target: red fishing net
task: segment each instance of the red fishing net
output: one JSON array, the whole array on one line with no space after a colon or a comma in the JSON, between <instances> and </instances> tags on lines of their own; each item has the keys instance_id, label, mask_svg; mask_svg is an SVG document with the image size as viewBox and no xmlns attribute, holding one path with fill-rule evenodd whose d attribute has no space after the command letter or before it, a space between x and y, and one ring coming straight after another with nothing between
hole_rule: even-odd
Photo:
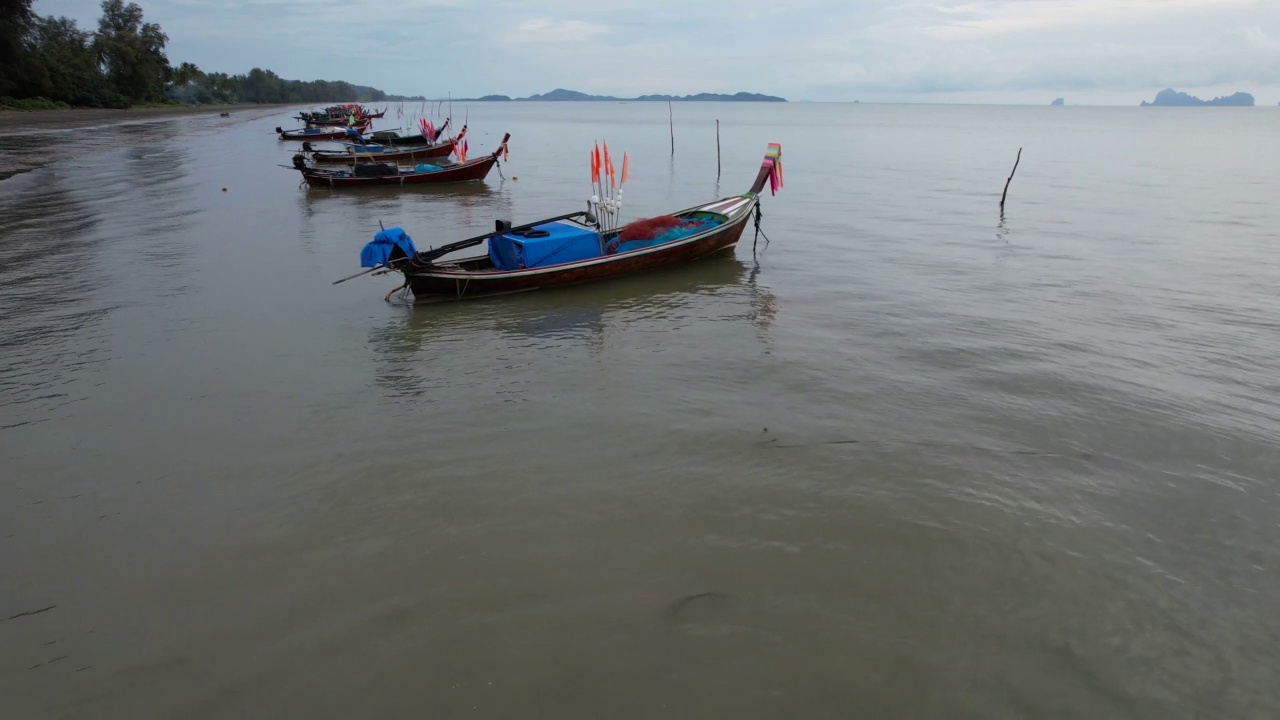
<instances>
[{"instance_id":1,"label":"red fishing net","mask_svg":"<svg viewBox=\"0 0 1280 720\"><path fill-rule=\"evenodd\" d=\"M665 231L682 224L677 216L665 215L655 217L636 220L623 227L619 234L619 239L623 242L650 239Z\"/></svg>"}]
</instances>

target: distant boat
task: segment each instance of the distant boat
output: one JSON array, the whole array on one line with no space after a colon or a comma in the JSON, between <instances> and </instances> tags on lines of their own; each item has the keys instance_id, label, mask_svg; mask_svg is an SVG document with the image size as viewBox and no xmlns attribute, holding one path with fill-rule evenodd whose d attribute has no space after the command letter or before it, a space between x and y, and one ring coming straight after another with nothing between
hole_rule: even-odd
<instances>
[{"instance_id":1,"label":"distant boat","mask_svg":"<svg viewBox=\"0 0 1280 720\"><path fill-rule=\"evenodd\" d=\"M770 183L775 193L781 185L781 147L773 143L765 157L755 181L747 193L705 203L664 216L637 221L617 229L590 211L574 212L515 227L499 220L496 231L419 253L403 229L396 227L380 230L361 252L361 265L369 269L338 282L372 272L402 272L406 282L399 289L410 289L417 301L478 298L618 278L709 257L734 248L758 206L763 188ZM441 260L447 255L489 241L487 254L455 260ZM596 205L592 205L608 216L608 207Z\"/></svg>"},{"instance_id":2,"label":"distant boat","mask_svg":"<svg viewBox=\"0 0 1280 720\"><path fill-rule=\"evenodd\" d=\"M360 105L354 104L333 106L318 112L307 112L299 113L296 117L309 127L314 126L329 126L346 124L353 118L358 121L384 118L386 109L376 112L372 112Z\"/></svg>"}]
</instances>

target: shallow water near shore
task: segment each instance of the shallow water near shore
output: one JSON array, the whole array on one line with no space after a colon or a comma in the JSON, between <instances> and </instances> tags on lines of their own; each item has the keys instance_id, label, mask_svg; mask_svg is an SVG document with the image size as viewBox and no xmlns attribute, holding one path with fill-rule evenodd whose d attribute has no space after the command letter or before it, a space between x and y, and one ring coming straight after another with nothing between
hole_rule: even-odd
<instances>
[{"instance_id":1,"label":"shallow water near shore","mask_svg":"<svg viewBox=\"0 0 1280 720\"><path fill-rule=\"evenodd\" d=\"M1280 716L1280 557L1276 287L1280 287L1278 110L677 103L672 156L666 105L639 103L470 103L472 157L511 132L511 161L482 184L404 192L303 190L273 129L288 116L170 119L135 129L101 128L76 140L82 152L0 182L0 693L10 717L947 717L1250 718ZM783 145L786 188L763 201L763 237L753 254L751 228L734 255L616 282L480 301L413 306L383 303L391 275L331 283L358 270L358 250L382 224L403 226L422 248L585 206L589 148L597 138L633 162L624 211L634 219L747 190L769 141ZM996 205L1019 146L1024 150L1002 221ZM715 119L721 120L721 174L716 173Z\"/></svg>"}]
</instances>

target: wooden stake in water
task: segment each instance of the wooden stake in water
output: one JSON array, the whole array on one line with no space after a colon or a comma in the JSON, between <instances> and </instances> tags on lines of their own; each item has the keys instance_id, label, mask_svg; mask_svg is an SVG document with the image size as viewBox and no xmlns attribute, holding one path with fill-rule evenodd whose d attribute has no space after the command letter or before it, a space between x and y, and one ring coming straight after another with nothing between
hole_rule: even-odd
<instances>
[{"instance_id":1,"label":"wooden stake in water","mask_svg":"<svg viewBox=\"0 0 1280 720\"><path fill-rule=\"evenodd\" d=\"M672 108L671 101L669 101L669 126L671 138L671 154L674 155L674 141L673 118L673 113Z\"/></svg>"},{"instance_id":2,"label":"wooden stake in water","mask_svg":"<svg viewBox=\"0 0 1280 720\"><path fill-rule=\"evenodd\" d=\"M1010 175L1006 182L1000 203L1000 213L1003 218L1005 203L1007 196L1007 192L1012 179L1020 162L1020 157L1022 148L1019 148L1016 160Z\"/></svg>"},{"instance_id":3,"label":"wooden stake in water","mask_svg":"<svg viewBox=\"0 0 1280 720\"><path fill-rule=\"evenodd\" d=\"M719 120L716 118L716 132L717 154L717 178L719 178L721 173L721 158L720 135L720 127Z\"/></svg>"}]
</instances>

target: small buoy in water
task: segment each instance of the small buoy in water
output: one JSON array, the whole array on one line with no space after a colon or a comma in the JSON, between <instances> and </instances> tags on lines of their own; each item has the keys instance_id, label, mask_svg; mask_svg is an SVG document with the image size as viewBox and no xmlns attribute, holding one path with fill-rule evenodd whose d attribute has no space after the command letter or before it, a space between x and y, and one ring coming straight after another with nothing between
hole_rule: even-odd
<instances>
[{"instance_id":1,"label":"small buoy in water","mask_svg":"<svg viewBox=\"0 0 1280 720\"><path fill-rule=\"evenodd\" d=\"M227 188L225 187L223 187L222 190L222 192L227 192Z\"/></svg>"},{"instance_id":2,"label":"small buoy in water","mask_svg":"<svg viewBox=\"0 0 1280 720\"><path fill-rule=\"evenodd\" d=\"M518 178L517 176L513 176L512 179L514 181L518 180Z\"/></svg>"}]
</instances>

